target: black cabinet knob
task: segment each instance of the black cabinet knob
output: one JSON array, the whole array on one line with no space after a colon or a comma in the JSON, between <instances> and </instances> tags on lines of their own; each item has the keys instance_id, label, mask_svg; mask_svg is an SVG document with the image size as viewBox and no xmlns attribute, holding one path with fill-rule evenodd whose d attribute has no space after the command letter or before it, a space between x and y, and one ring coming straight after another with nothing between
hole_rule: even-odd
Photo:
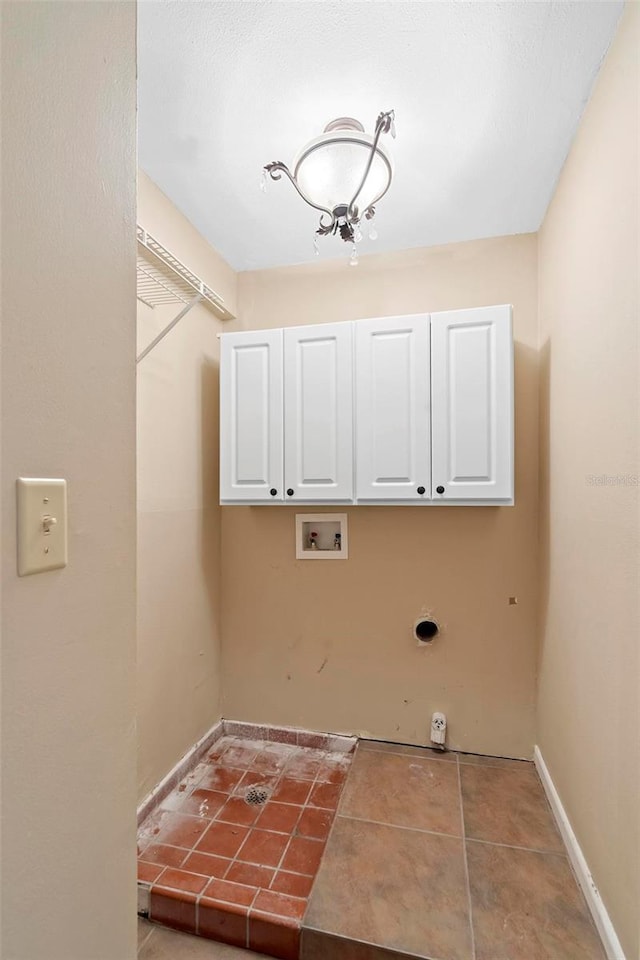
<instances>
[{"instance_id":1,"label":"black cabinet knob","mask_svg":"<svg viewBox=\"0 0 640 960\"><path fill-rule=\"evenodd\" d=\"M438 494L442 494L446 491L445 490L444 486L441 485L436 487L436 491Z\"/></svg>"},{"instance_id":2,"label":"black cabinet knob","mask_svg":"<svg viewBox=\"0 0 640 960\"><path fill-rule=\"evenodd\" d=\"M272 496L276 496L277 494L277 489L275 488L271 488L270 491L270 495Z\"/></svg>"},{"instance_id":3,"label":"black cabinet knob","mask_svg":"<svg viewBox=\"0 0 640 960\"><path fill-rule=\"evenodd\" d=\"M287 494L288 496L292 496L294 495L294 491L293 488L288 488L287 490Z\"/></svg>"},{"instance_id":4,"label":"black cabinet knob","mask_svg":"<svg viewBox=\"0 0 640 960\"><path fill-rule=\"evenodd\" d=\"M425 487L423 486L418 486L417 489L417 493L421 495L423 495L425 492Z\"/></svg>"}]
</instances>

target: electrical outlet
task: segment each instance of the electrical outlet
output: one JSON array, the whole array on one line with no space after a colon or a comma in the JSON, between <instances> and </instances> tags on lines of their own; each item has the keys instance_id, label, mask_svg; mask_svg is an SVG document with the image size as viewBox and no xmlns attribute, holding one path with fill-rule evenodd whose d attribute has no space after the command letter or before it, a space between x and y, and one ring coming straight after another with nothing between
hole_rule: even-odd
<instances>
[{"instance_id":1,"label":"electrical outlet","mask_svg":"<svg viewBox=\"0 0 640 960\"><path fill-rule=\"evenodd\" d=\"M444 746L446 735L446 728L447 724L446 717L442 712L434 712L431 719L431 731L430 736L431 742L441 746Z\"/></svg>"}]
</instances>

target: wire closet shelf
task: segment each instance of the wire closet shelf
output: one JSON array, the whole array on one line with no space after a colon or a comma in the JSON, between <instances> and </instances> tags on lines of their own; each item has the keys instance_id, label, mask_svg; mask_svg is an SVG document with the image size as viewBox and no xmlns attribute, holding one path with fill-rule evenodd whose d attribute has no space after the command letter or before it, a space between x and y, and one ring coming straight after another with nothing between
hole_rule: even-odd
<instances>
[{"instance_id":1,"label":"wire closet shelf","mask_svg":"<svg viewBox=\"0 0 640 960\"><path fill-rule=\"evenodd\" d=\"M135 359L138 364L197 303L201 303L223 320L233 319L233 315L225 306L221 297L142 227L138 224L137 231L138 252L137 261L137 299L150 308L171 304L183 304L182 308L172 320Z\"/></svg>"}]
</instances>

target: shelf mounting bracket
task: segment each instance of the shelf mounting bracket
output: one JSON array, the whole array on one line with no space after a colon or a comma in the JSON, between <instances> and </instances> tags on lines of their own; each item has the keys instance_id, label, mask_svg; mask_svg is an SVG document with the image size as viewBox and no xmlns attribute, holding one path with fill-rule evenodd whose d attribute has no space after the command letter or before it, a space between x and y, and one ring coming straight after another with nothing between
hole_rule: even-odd
<instances>
[{"instance_id":1,"label":"shelf mounting bracket","mask_svg":"<svg viewBox=\"0 0 640 960\"><path fill-rule=\"evenodd\" d=\"M203 299L203 294L199 293L191 299L177 315L141 352L136 359L136 365L149 354L183 318L193 307Z\"/></svg>"}]
</instances>

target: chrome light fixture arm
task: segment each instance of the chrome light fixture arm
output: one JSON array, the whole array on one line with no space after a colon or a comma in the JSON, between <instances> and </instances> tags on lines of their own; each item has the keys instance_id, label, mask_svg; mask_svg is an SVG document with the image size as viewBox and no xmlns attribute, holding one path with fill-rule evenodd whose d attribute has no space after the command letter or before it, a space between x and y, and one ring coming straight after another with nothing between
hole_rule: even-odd
<instances>
[{"instance_id":1,"label":"chrome light fixture arm","mask_svg":"<svg viewBox=\"0 0 640 960\"><path fill-rule=\"evenodd\" d=\"M270 177L274 181L279 181L284 173L292 184L302 199L313 208L321 212L319 233L326 234L330 233L334 229L336 222L336 216L330 209L317 204L304 193L286 165L280 161L273 161L264 166L264 170ZM330 218L328 224L323 223L323 218L325 214Z\"/></svg>"},{"instance_id":2,"label":"chrome light fixture arm","mask_svg":"<svg viewBox=\"0 0 640 960\"><path fill-rule=\"evenodd\" d=\"M378 117L376 122L374 139L371 148L369 158L359 185L348 207L347 220L352 223L356 216L356 211L355 207L357 199L363 188L368 176L375 157L379 140L382 134L391 131L393 137L395 137L395 127L394 122L395 114L393 110L386 112L381 112ZM383 190L377 195L369 205L365 213L366 219L372 219L374 205L382 198L389 188L391 181L390 176L387 184Z\"/></svg>"}]
</instances>

